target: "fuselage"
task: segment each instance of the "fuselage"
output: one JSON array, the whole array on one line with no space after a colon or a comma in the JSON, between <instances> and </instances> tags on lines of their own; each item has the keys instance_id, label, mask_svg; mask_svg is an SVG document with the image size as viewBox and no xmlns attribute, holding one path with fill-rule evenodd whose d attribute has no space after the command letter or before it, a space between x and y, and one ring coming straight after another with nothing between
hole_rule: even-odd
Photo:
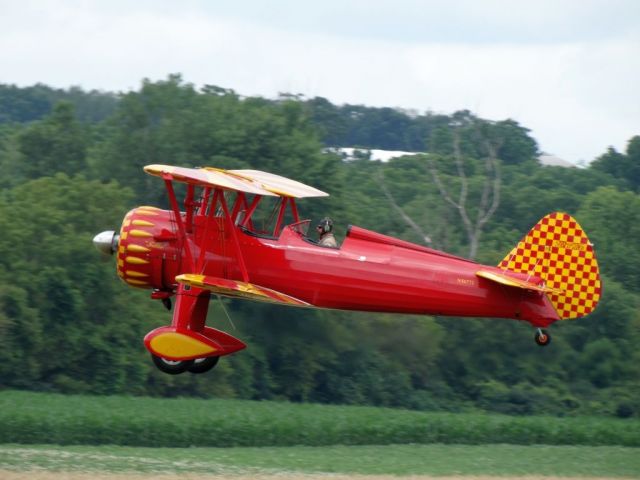
<instances>
[{"instance_id":1,"label":"fuselage","mask_svg":"<svg viewBox=\"0 0 640 480\"><path fill-rule=\"evenodd\" d=\"M496 317L526 320L537 326L546 326L557 319L557 315L545 294L503 286L477 276L476 271L490 269L503 273L498 269L357 227L351 227L339 248L321 247L305 235L299 225L284 227L278 237L262 235L237 226L231 230L221 217L210 223L196 218L192 230L185 237L190 253L201 267L199 274L242 281L242 261L251 283L272 289L302 300L315 307L349 310L454 316ZM185 260L186 247L176 232L173 212L145 207L128 213L120 233L119 262L118 273L130 285L164 291L175 290L175 276L188 271Z\"/></svg>"},{"instance_id":2,"label":"fuselage","mask_svg":"<svg viewBox=\"0 0 640 480\"><path fill-rule=\"evenodd\" d=\"M154 329L145 336L144 343L159 368L166 373L203 372L213 367L220 357L242 350L247 344L225 332L206 325L209 302L212 294L298 307L462 317L497 317L527 321L537 328L535 339L539 345L549 345L550 337L543 328L558 320L584 316L594 309L601 295L599 271L591 243L575 220L569 215L556 211L543 217L495 268L352 225L338 248L323 246L307 235L310 220L301 221L296 201L303 198L326 197L328 193L276 174L253 170L227 170L209 167L193 168L157 164L145 166L145 172L161 178L165 184L170 210L147 206L134 209L126 214L119 233L109 230L94 236L93 243L103 254L117 254L117 274L129 286L152 290L151 296L173 312L171 324ZM177 182L186 186L180 205L173 185ZM324 222L319 231L326 230L331 223Z\"/></svg>"}]
</instances>

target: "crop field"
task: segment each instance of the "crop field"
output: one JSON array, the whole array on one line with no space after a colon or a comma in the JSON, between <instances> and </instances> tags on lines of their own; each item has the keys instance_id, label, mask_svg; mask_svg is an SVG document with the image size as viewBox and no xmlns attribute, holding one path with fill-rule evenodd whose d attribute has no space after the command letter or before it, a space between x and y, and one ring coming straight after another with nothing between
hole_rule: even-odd
<instances>
[{"instance_id":1,"label":"crop field","mask_svg":"<svg viewBox=\"0 0 640 480\"><path fill-rule=\"evenodd\" d=\"M640 447L640 422L636 419L621 419L594 417L559 418L555 417L517 417L479 413L465 414L436 413L368 407L354 407L212 399L158 399L135 397L70 396L12 391L0 392L0 444L115 445L153 447L251 447L409 444L457 444L568 445Z\"/></svg>"},{"instance_id":2,"label":"crop field","mask_svg":"<svg viewBox=\"0 0 640 480\"><path fill-rule=\"evenodd\" d=\"M338 480L345 478L382 479L398 475L413 478L449 477L500 478L640 478L640 423L637 419L526 417L513 417L478 413L466 414L431 413L390 409L226 400L164 399L129 397L70 396L11 391L0 392L0 480L33 479L112 480L128 478L196 479L323 478Z\"/></svg>"}]
</instances>

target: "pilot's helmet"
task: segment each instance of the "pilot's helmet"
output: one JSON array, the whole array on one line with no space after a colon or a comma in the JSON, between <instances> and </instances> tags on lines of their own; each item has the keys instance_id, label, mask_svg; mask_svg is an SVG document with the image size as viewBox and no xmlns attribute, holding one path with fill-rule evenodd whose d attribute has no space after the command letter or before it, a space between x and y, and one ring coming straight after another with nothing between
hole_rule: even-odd
<instances>
[{"instance_id":1,"label":"pilot's helmet","mask_svg":"<svg viewBox=\"0 0 640 480\"><path fill-rule=\"evenodd\" d=\"M321 220L317 226L318 230L319 228L323 234L331 232L333 228L333 222L330 217L326 217Z\"/></svg>"}]
</instances>

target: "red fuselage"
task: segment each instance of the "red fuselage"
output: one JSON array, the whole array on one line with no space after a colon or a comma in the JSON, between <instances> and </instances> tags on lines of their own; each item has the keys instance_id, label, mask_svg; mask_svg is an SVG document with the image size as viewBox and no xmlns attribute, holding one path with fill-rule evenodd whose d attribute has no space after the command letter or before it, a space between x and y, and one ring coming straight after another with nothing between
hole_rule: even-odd
<instances>
[{"instance_id":1,"label":"red fuselage","mask_svg":"<svg viewBox=\"0 0 640 480\"><path fill-rule=\"evenodd\" d=\"M234 227L237 244L222 218L207 226L196 218L191 232L185 235L193 257L203 260L200 274L236 280L243 279L238 257L243 261L252 283L284 293L320 308L381 312L454 316L495 317L525 320L538 327L545 327L559 318L546 295L539 293L498 284L475 275L478 270L492 270L504 274L502 270L356 227L351 227L339 249L321 247L307 237L295 226L284 227L278 238L258 235L240 227ZM120 247L123 251L144 238L131 235L137 220L149 220L152 215L154 227L145 230L153 236L153 242L143 243L152 250L148 253L149 263L144 265L119 265L118 272L124 279L127 268L146 273L152 281L146 285L127 282L133 285L168 292L176 289L175 276L184 273L185 247L177 236L172 212L163 210L148 211L142 208L129 212L121 231ZM508 273L518 279L526 276Z\"/></svg>"}]
</instances>

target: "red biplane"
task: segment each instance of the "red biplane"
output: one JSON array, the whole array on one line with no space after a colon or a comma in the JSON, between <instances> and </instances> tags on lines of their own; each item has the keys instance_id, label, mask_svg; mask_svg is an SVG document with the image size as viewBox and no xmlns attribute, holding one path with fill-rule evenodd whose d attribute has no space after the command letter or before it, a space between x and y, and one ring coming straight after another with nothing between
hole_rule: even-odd
<instances>
[{"instance_id":1,"label":"red biplane","mask_svg":"<svg viewBox=\"0 0 640 480\"><path fill-rule=\"evenodd\" d=\"M322 191L278 175L252 170L195 169L151 164L144 171L164 179L171 210L142 206L127 213L119 232L109 231L96 235L93 243L103 252L117 254L117 274L130 286L152 290L151 296L171 308L171 296L176 296L171 325L151 330L143 340L159 369L167 373L202 373L215 366L219 358L247 347L243 342L226 333L205 325L210 294L302 307L466 317L499 317L526 321L536 328L535 339L539 345L549 344L550 336L544 329L557 320L578 318L593 312L601 295L601 283L593 247L577 222L567 213L552 213L544 217L496 267L482 265L472 261L351 225L342 244L335 248L321 246L306 233L311 221L299 219L296 199L328 196ZM172 182L186 183L182 212ZM270 224L257 213L267 204L271 206Z\"/></svg>"}]
</instances>

